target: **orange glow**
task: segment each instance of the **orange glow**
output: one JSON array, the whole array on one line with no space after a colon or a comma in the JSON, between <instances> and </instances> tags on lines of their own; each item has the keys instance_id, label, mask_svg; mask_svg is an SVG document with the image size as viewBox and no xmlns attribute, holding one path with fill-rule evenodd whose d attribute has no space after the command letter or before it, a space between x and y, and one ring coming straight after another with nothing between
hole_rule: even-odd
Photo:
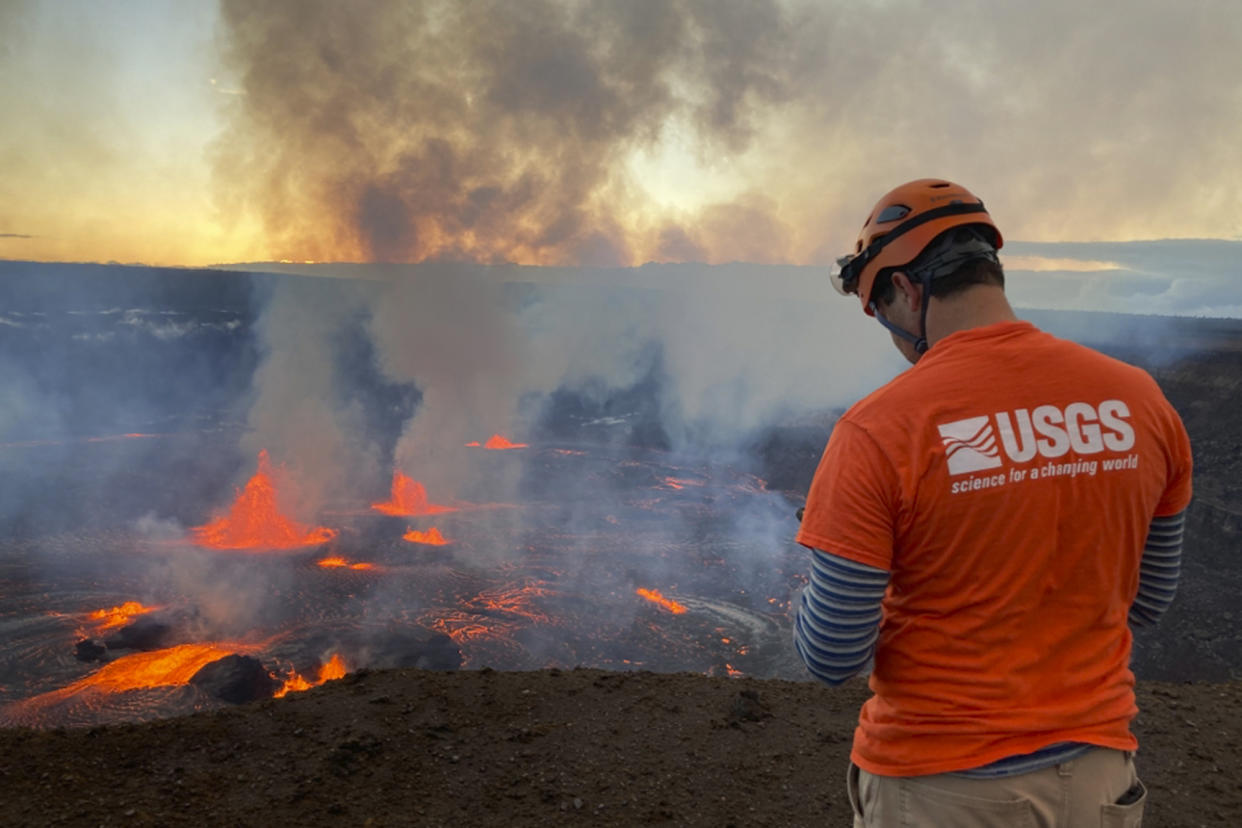
<instances>
[{"instance_id":1,"label":"orange glow","mask_svg":"<svg viewBox=\"0 0 1242 828\"><path fill-rule=\"evenodd\" d=\"M325 543L336 537L337 531L323 527L309 527L295 522L283 515L278 508L276 488L272 478L267 451L260 451L257 471L238 494L228 513L218 516L208 524L190 529L193 539L201 546L219 549L290 549Z\"/></svg>"},{"instance_id":2,"label":"orange glow","mask_svg":"<svg viewBox=\"0 0 1242 828\"><path fill-rule=\"evenodd\" d=\"M421 531L410 529L403 535L403 539L412 543L437 546L447 545L450 541L445 538L437 528L433 527L426 531Z\"/></svg>"},{"instance_id":3,"label":"orange glow","mask_svg":"<svg viewBox=\"0 0 1242 828\"><path fill-rule=\"evenodd\" d=\"M651 602L656 604L675 614L682 614L688 611L685 606L673 600L664 597L658 590L638 588L635 593Z\"/></svg>"},{"instance_id":4,"label":"orange glow","mask_svg":"<svg viewBox=\"0 0 1242 828\"><path fill-rule=\"evenodd\" d=\"M678 490L684 489L686 484L684 481L680 481L674 478L670 477L664 479L664 483L671 488Z\"/></svg>"},{"instance_id":5,"label":"orange glow","mask_svg":"<svg viewBox=\"0 0 1242 828\"><path fill-rule=\"evenodd\" d=\"M494 434L484 443L483 447L488 450L509 450L527 448L529 444L513 443L499 434Z\"/></svg>"},{"instance_id":6,"label":"orange glow","mask_svg":"<svg viewBox=\"0 0 1242 828\"><path fill-rule=\"evenodd\" d=\"M295 671L291 675L274 695L278 699L290 692L299 692L321 685L327 681L338 679L346 675L348 671L343 658L338 654L333 654L329 660L320 667L317 681L309 681Z\"/></svg>"},{"instance_id":7,"label":"orange glow","mask_svg":"<svg viewBox=\"0 0 1242 828\"><path fill-rule=\"evenodd\" d=\"M525 580L521 582L483 591L477 595L469 602L471 607L523 617L533 622L544 623L551 623L553 619L534 605L534 599L556 595L555 591L538 581Z\"/></svg>"},{"instance_id":8,"label":"orange glow","mask_svg":"<svg viewBox=\"0 0 1242 828\"><path fill-rule=\"evenodd\" d=\"M391 499L386 502L372 504L372 509L388 515L401 516L420 516L455 511L453 507L429 503L425 488L421 483L396 470L393 475Z\"/></svg>"},{"instance_id":9,"label":"orange glow","mask_svg":"<svg viewBox=\"0 0 1242 828\"><path fill-rule=\"evenodd\" d=\"M449 636L465 653L466 662L470 663L469 646L473 642L486 640L514 645L514 636L529 623L552 624L556 620L536 606L536 600L556 594L545 582L524 578L522 581L483 591L465 603L464 608L438 609L425 612L419 619L420 624Z\"/></svg>"},{"instance_id":10,"label":"orange glow","mask_svg":"<svg viewBox=\"0 0 1242 828\"><path fill-rule=\"evenodd\" d=\"M327 663L322 666L320 670L319 679L320 683L341 678L345 676L348 671L342 657L338 654L333 654Z\"/></svg>"},{"instance_id":11,"label":"orange glow","mask_svg":"<svg viewBox=\"0 0 1242 828\"><path fill-rule=\"evenodd\" d=\"M478 441L472 441L464 445L467 447L480 447L481 443Z\"/></svg>"},{"instance_id":12,"label":"orange glow","mask_svg":"<svg viewBox=\"0 0 1242 828\"><path fill-rule=\"evenodd\" d=\"M240 652L252 652L255 648L249 645L222 643L204 643L200 644L186 644L164 649L127 655L106 664L94 673L65 687L27 700L23 704L35 709L63 700L86 690L95 690L107 692L121 692L166 686L186 685L199 669L221 658Z\"/></svg>"},{"instance_id":13,"label":"orange glow","mask_svg":"<svg viewBox=\"0 0 1242 828\"><path fill-rule=\"evenodd\" d=\"M374 568L373 563L362 562L351 563L341 556L330 556L316 562L318 567L325 568L347 568L355 570L369 570Z\"/></svg>"},{"instance_id":14,"label":"orange glow","mask_svg":"<svg viewBox=\"0 0 1242 828\"><path fill-rule=\"evenodd\" d=\"M127 601L121 605L92 612L88 615L89 620L98 624L99 631L105 631L123 626L135 617L151 612L160 608L146 606L136 601Z\"/></svg>"}]
</instances>

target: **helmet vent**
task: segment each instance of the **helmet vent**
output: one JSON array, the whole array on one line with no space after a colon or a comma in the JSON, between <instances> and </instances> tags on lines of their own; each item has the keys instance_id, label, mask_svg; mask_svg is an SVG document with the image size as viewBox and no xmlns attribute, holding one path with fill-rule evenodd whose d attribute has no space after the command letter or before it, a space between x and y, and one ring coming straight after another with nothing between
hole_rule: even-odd
<instances>
[{"instance_id":1,"label":"helmet vent","mask_svg":"<svg viewBox=\"0 0 1242 828\"><path fill-rule=\"evenodd\" d=\"M876 223L886 223L896 221L903 218L911 212L911 208L905 205L890 205L883 210L875 220Z\"/></svg>"}]
</instances>

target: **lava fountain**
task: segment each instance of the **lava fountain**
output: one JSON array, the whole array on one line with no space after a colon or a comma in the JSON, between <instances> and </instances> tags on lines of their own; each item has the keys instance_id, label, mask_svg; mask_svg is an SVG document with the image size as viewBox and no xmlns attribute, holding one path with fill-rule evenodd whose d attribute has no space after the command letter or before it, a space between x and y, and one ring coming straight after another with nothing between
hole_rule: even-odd
<instances>
[{"instance_id":1,"label":"lava fountain","mask_svg":"<svg viewBox=\"0 0 1242 828\"><path fill-rule=\"evenodd\" d=\"M230 510L202 526L191 528L191 534L197 545L217 549L262 549L285 550L326 543L337 536L336 530L323 527L311 527L295 522L281 513L277 503L277 493L270 466L268 454L265 450L259 452L256 472L238 494Z\"/></svg>"},{"instance_id":2,"label":"lava fountain","mask_svg":"<svg viewBox=\"0 0 1242 828\"><path fill-rule=\"evenodd\" d=\"M371 504L372 509L387 515L400 516L423 516L455 511L453 507L429 503L424 485L397 470L393 475L392 489L390 501Z\"/></svg>"},{"instance_id":3,"label":"lava fountain","mask_svg":"<svg viewBox=\"0 0 1242 828\"><path fill-rule=\"evenodd\" d=\"M344 677L348 671L345 663L339 654L333 654L329 660L320 667L317 681L308 680L295 671L274 694L274 697L279 698L284 696L290 692L299 692L321 685L327 681L338 679Z\"/></svg>"}]
</instances>

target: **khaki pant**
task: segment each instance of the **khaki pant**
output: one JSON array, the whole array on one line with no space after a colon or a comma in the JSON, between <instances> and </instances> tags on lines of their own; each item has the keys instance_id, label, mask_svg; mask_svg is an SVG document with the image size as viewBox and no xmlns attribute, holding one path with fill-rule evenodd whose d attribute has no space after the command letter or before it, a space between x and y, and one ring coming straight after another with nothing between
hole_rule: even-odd
<instances>
[{"instance_id":1,"label":"khaki pant","mask_svg":"<svg viewBox=\"0 0 1242 828\"><path fill-rule=\"evenodd\" d=\"M993 779L974 779L944 774L915 777L890 777L874 775L850 764L847 782L856 828L1140 828L1146 792L1136 774L1131 753L1097 747L1086 754L1054 766L1023 774Z\"/></svg>"}]
</instances>

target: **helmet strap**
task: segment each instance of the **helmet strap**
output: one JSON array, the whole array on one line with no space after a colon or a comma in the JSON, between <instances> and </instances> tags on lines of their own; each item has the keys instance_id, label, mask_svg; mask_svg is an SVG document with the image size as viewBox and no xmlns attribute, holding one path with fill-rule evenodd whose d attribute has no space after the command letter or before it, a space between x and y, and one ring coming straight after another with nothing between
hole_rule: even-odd
<instances>
[{"instance_id":1,"label":"helmet strap","mask_svg":"<svg viewBox=\"0 0 1242 828\"><path fill-rule=\"evenodd\" d=\"M929 346L926 336L926 321L930 300L932 277L930 273L924 272L920 279L922 289L919 336L914 335L893 323L885 317L875 301L870 301L870 307L877 321L891 333L912 344L916 353L921 356L928 350Z\"/></svg>"}]
</instances>

